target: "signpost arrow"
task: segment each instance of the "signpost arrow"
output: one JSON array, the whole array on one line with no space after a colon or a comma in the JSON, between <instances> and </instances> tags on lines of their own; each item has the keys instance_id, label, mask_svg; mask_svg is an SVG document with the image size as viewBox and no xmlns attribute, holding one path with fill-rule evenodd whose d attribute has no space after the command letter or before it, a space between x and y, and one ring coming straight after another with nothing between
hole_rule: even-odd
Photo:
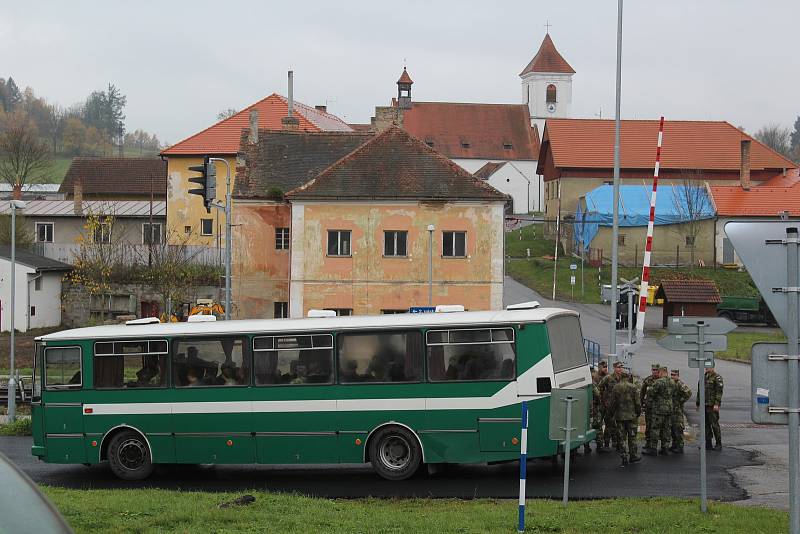
<instances>
[{"instance_id":1,"label":"signpost arrow","mask_svg":"<svg viewBox=\"0 0 800 534\"><path fill-rule=\"evenodd\" d=\"M736 324L728 319L721 317L672 316L668 318L667 327L668 334L697 334L697 325L701 323L704 327L704 332L705 336L726 334L732 331L736 328ZM674 349L678 351L684 349Z\"/></svg>"},{"instance_id":2,"label":"signpost arrow","mask_svg":"<svg viewBox=\"0 0 800 534\"><path fill-rule=\"evenodd\" d=\"M670 334L658 340L657 343L663 348L674 351L697 351L701 350L708 351L723 351L727 350L727 339L726 335L717 334L705 335L703 347L699 346L698 334Z\"/></svg>"}]
</instances>

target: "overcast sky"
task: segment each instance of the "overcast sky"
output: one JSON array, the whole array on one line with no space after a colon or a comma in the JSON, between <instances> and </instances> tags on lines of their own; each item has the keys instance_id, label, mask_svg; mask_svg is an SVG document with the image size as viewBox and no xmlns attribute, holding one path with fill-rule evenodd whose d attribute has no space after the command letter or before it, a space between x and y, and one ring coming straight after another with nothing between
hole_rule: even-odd
<instances>
[{"instance_id":1,"label":"overcast sky","mask_svg":"<svg viewBox=\"0 0 800 534\"><path fill-rule=\"evenodd\" d=\"M310 105L327 103L329 110L349 122L368 122L376 105L385 105L396 92L395 83L405 62L414 81L413 98L422 101L521 102L519 74L538 49L549 19L551 36L561 53L577 72L573 80L573 117L613 117L617 1L611 0L508 1L338 1L334 2L154 1L74 1L5 2L0 17L0 77L12 76L20 87L29 86L46 99L68 106L113 82L127 95L127 130L140 128L156 133L163 142L173 143L210 125L219 111L229 107L242 108L273 92L286 94L286 70L295 70L295 98ZM743 126L752 133L764 124L776 122L789 127L800 113L799 35L800 3L795 0L746 1L742 0L627 0L624 11L622 118L719 119Z\"/></svg>"}]
</instances>

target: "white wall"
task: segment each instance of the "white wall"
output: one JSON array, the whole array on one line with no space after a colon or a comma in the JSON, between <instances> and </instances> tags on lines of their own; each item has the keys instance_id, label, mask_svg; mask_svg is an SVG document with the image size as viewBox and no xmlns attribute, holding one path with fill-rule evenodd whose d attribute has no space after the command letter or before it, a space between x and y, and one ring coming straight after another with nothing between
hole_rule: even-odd
<instances>
[{"instance_id":1,"label":"white wall","mask_svg":"<svg viewBox=\"0 0 800 534\"><path fill-rule=\"evenodd\" d=\"M544 123L547 118L571 118L572 90L572 74L550 73L542 73L532 72L521 78L522 96L522 103L527 103L533 124L537 125L540 133L544 133ZM549 84L556 85L556 97L555 110L551 112L547 110L546 89Z\"/></svg>"},{"instance_id":2,"label":"white wall","mask_svg":"<svg viewBox=\"0 0 800 534\"><path fill-rule=\"evenodd\" d=\"M512 196L514 205L513 212L519 214L524 214L530 211L538 211L543 210L544 201L540 194L541 176L536 174L537 162L528 160L510 161L488 179L488 183L500 191ZM453 159L454 162L469 172L473 173L490 161L497 162L508 161L506 160L464 159ZM528 191L528 182L530 182L530 191Z\"/></svg>"},{"instance_id":3,"label":"white wall","mask_svg":"<svg viewBox=\"0 0 800 534\"><path fill-rule=\"evenodd\" d=\"M16 285L15 302L16 311L14 318L16 330L23 332L31 328L54 326L61 324L61 280L63 273L59 272L50 272L42 273L42 289L36 292L34 279L37 275L33 268L17 263L15 285ZM11 317L11 261L0 257L0 331L10 331ZM29 306L36 306L36 315L29 318Z\"/></svg>"}]
</instances>

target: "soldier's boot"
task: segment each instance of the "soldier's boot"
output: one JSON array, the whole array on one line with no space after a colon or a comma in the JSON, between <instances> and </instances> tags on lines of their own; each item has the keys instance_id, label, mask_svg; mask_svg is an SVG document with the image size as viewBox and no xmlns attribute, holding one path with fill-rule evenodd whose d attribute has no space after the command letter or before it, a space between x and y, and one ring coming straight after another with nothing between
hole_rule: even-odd
<instances>
[{"instance_id":1,"label":"soldier's boot","mask_svg":"<svg viewBox=\"0 0 800 534\"><path fill-rule=\"evenodd\" d=\"M629 461L630 463L634 463L638 462L642 460L641 456L638 456L632 455Z\"/></svg>"},{"instance_id":2,"label":"soldier's boot","mask_svg":"<svg viewBox=\"0 0 800 534\"><path fill-rule=\"evenodd\" d=\"M642 448L642 454L644 455L653 456L657 455L657 452L655 448L649 446Z\"/></svg>"},{"instance_id":3,"label":"soldier's boot","mask_svg":"<svg viewBox=\"0 0 800 534\"><path fill-rule=\"evenodd\" d=\"M711 439L707 439L706 442L705 446L706 450L712 450L713 448Z\"/></svg>"},{"instance_id":4,"label":"soldier's boot","mask_svg":"<svg viewBox=\"0 0 800 534\"><path fill-rule=\"evenodd\" d=\"M620 467L623 468L628 466L629 462L627 458L626 457L622 457Z\"/></svg>"},{"instance_id":5,"label":"soldier's boot","mask_svg":"<svg viewBox=\"0 0 800 534\"><path fill-rule=\"evenodd\" d=\"M669 455L669 451L668 450L666 447L662 447L659 452L660 455Z\"/></svg>"},{"instance_id":6,"label":"soldier's boot","mask_svg":"<svg viewBox=\"0 0 800 534\"><path fill-rule=\"evenodd\" d=\"M670 452L678 452L676 451L680 448L675 444L673 444L669 449Z\"/></svg>"},{"instance_id":7,"label":"soldier's boot","mask_svg":"<svg viewBox=\"0 0 800 534\"><path fill-rule=\"evenodd\" d=\"M584 444L584 454L588 454L587 455L591 453L591 451L590 442L589 444L588 442Z\"/></svg>"},{"instance_id":8,"label":"soldier's boot","mask_svg":"<svg viewBox=\"0 0 800 534\"><path fill-rule=\"evenodd\" d=\"M715 447L714 448L715 451L721 451L722 449L722 445L721 440L719 441L717 441L717 443Z\"/></svg>"},{"instance_id":9,"label":"soldier's boot","mask_svg":"<svg viewBox=\"0 0 800 534\"><path fill-rule=\"evenodd\" d=\"M682 446L675 446L672 448L670 448L670 451L674 453L680 454L684 454L684 447Z\"/></svg>"}]
</instances>

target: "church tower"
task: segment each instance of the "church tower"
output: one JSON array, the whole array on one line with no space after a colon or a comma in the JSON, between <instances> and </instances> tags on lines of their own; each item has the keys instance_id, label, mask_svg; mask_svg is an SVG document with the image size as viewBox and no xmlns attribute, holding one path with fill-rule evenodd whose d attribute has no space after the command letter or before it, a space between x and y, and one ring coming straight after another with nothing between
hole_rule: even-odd
<instances>
[{"instance_id":1,"label":"church tower","mask_svg":"<svg viewBox=\"0 0 800 534\"><path fill-rule=\"evenodd\" d=\"M571 116L572 91L572 77L575 71L560 54L557 50L548 32L544 38L538 51L530 62L520 74L522 86L522 102L528 105L532 123L537 125L540 135L543 134L545 119L550 118L567 118Z\"/></svg>"}]
</instances>

